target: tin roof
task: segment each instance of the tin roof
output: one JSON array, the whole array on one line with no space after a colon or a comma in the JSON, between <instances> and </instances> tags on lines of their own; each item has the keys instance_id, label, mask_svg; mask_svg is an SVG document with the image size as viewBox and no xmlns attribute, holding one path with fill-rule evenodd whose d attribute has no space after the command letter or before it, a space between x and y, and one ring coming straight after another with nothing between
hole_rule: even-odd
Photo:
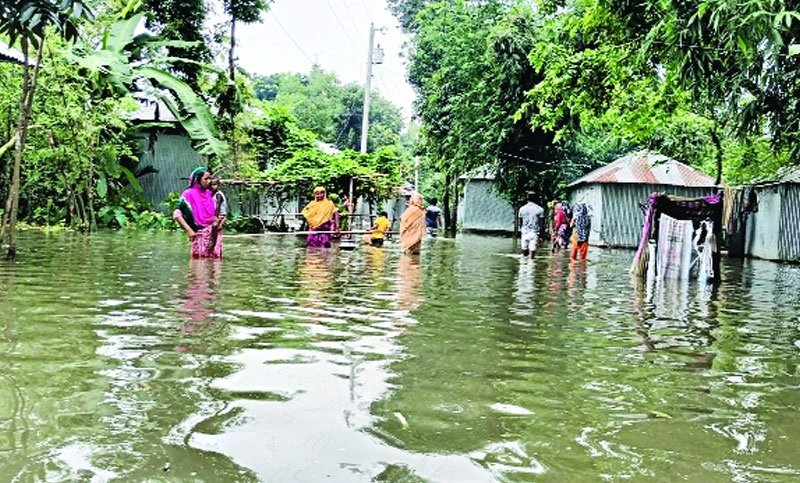
<instances>
[{"instance_id":1,"label":"tin roof","mask_svg":"<svg viewBox=\"0 0 800 483\"><path fill-rule=\"evenodd\" d=\"M629 154L578 179L571 183L570 187L582 184L599 183L642 184L656 184L693 187L715 187L714 179L707 175L678 161L656 153L642 151Z\"/></svg>"},{"instance_id":2,"label":"tin roof","mask_svg":"<svg viewBox=\"0 0 800 483\"><path fill-rule=\"evenodd\" d=\"M752 185L757 186L784 184L800 184L800 167L794 166L785 166L777 170L774 176L756 180L751 183Z\"/></svg>"},{"instance_id":3,"label":"tin roof","mask_svg":"<svg viewBox=\"0 0 800 483\"><path fill-rule=\"evenodd\" d=\"M150 122L160 122L177 123L178 121L165 104L161 101L152 96L137 91L133 96L139 103L140 108L131 114L131 119L135 121Z\"/></svg>"},{"instance_id":4,"label":"tin roof","mask_svg":"<svg viewBox=\"0 0 800 483\"><path fill-rule=\"evenodd\" d=\"M19 64L24 64L24 55L19 51L9 46L3 42L0 42L0 62L9 62ZM29 60L28 65L34 66L34 63Z\"/></svg>"}]
</instances>

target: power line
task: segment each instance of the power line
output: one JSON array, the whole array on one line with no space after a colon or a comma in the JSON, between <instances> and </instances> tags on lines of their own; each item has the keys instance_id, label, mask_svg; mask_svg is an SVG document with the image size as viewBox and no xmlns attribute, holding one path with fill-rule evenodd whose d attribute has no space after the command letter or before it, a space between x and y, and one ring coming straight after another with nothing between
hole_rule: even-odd
<instances>
[{"instance_id":1,"label":"power line","mask_svg":"<svg viewBox=\"0 0 800 483\"><path fill-rule=\"evenodd\" d=\"M367 14L371 21L373 21L373 18L369 9L367 5L364 0L361 0L361 3L367 13Z\"/></svg>"},{"instance_id":2,"label":"power line","mask_svg":"<svg viewBox=\"0 0 800 483\"><path fill-rule=\"evenodd\" d=\"M342 2L344 6L350 20L359 36L361 36L361 32L347 4L346 0L342 0Z\"/></svg>"},{"instance_id":3,"label":"power line","mask_svg":"<svg viewBox=\"0 0 800 483\"><path fill-rule=\"evenodd\" d=\"M359 51L349 34L347 30L344 26L338 15L330 2L330 0L326 0L326 1L338 24L342 30L345 34L348 40L355 51Z\"/></svg>"},{"instance_id":4,"label":"power line","mask_svg":"<svg viewBox=\"0 0 800 483\"><path fill-rule=\"evenodd\" d=\"M307 58L313 66L316 62L310 57L298 43L285 27L282 25L278 19L270 9L270 14L278 25L302 54Z\"/></svg>"}]
</instances>

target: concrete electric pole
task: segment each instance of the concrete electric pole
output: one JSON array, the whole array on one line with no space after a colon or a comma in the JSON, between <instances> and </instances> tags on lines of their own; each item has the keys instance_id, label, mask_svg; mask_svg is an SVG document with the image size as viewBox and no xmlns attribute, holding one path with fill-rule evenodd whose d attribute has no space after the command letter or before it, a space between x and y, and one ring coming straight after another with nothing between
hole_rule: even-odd
<instances>
[{"instance_id":1,"label":"concrete electric pole","mask_svg":"<svg viewBox=\"0 0 800 483\"><path fill-rule=\"evenodd\" d=\"M364 97L362 121L360 152L367 153L367 143L369 124L370 100L371 90L372 68L373 64L381 64L383 60L383 51L379 46L373 50L375 31L383 31L383 29L375 29L374 24L370 24L367 62L367 69L366 80L364 90Z\"/></svg>"}]
</instances>

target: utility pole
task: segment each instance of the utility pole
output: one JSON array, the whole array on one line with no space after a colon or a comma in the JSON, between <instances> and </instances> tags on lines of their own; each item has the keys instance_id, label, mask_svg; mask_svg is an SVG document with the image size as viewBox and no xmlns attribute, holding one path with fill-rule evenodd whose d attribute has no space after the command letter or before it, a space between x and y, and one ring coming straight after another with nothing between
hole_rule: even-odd
<instances>
[{"instance_id":1,"label":"utility pole","mask_svg":"<svg viewBox=\"0 0 800 483\"><path fill-rule=\"evenodd\" d=\"M367 142L369 123L370 101L371 90L372 68L373 64L381 64L383 59L383 53L379 45L374 51L373 48L375 31L383 31L383 29L375 29L374 23L370 23L367 63L367 69L366 80L364 90L364 97L362 121L360 152L367 153Z\"/></svg>"}]
</instances>

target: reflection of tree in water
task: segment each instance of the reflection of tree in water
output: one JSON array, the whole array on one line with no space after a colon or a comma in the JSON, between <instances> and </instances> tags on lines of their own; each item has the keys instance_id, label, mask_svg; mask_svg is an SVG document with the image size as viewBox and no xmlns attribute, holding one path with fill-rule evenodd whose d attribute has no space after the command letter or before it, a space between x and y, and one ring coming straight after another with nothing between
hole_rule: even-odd
<instances>
[{"instance_id":1,"label":"reflection of tree in water","mask_svg":"<svg viewBox=\"0 0 800 483\"><path fill-rule=\"evenodd\" d=\"M145 240L132 236L92 235L90 244L39 252L37 263L21 266L19 270L35 268L29 278L37 283L7 290L0 279L0 303L0 354L11 336L27 341L0 359L0 481L108 481L113 479L143 481L166 478L176 474L212 475L229 481L251 479L248 472L232 463L228 457L196 450L178 441L165 442L169 430L205 403L198 395L196 374L202 372L197 355L177 354L170 349L189 334L174 328L183 321L175 317L176 289L182 291L187 276L183 266L184 252L170 254L171 247L162 241L154 243L150 232ZM9 407L13 415L11 421L4 420ZM177 269L174 256L181 256ZM12 325L6 315L16 318ZM87 242L90 237L74 237Z\"/></svg>"}]
</instances>

